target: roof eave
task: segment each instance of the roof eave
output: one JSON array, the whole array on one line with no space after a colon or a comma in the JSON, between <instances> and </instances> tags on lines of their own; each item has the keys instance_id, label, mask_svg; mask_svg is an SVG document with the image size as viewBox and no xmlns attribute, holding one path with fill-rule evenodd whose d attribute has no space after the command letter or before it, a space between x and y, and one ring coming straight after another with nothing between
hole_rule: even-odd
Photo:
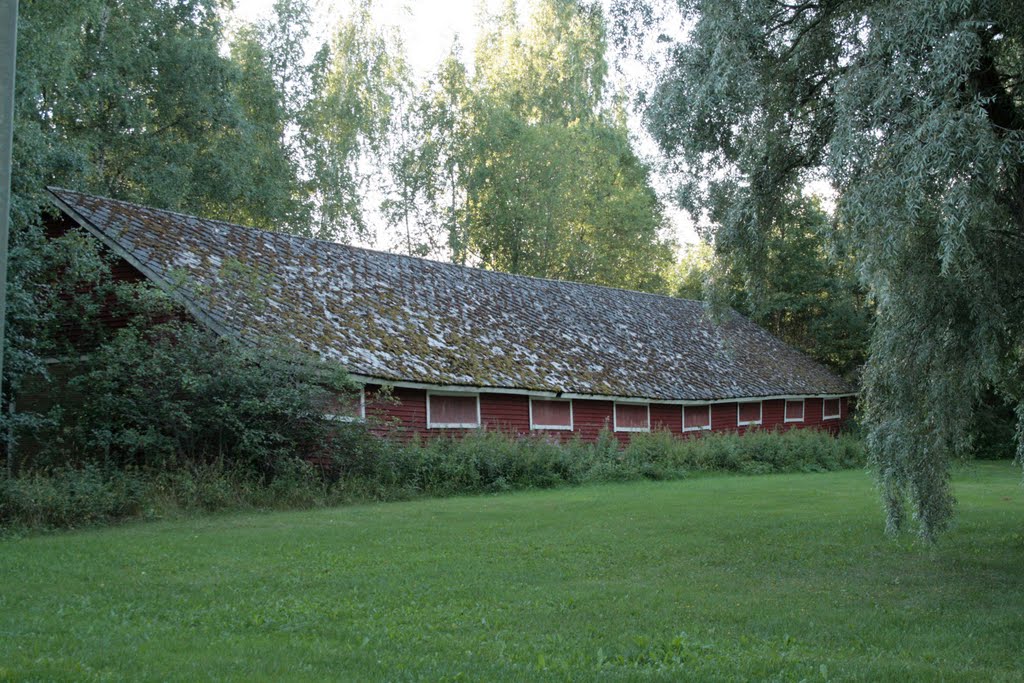
<instances>
[{"instance_id":1,"label":"roof eave","mask_svg":"<svg viewBox=\"0 0 1024 683\"><path fill-rule=\"evenodd\" d=\"M791 400L815 398L841 398L858 396L859 392L824 393L818 392L762 395L745 395L692 399L671 399L637 396L611 395L564 391L558 391L478 385L440 384L390 379L355 373L350 373L351 379L362 384L375 384L398 388L446 391L458 390L477 393L500 393L543 398L554 398L632 402L644 402L669 405L700 405L737 402L748 400L752 401L779 400L787 399Z\"/></svg>"}]
</instances>

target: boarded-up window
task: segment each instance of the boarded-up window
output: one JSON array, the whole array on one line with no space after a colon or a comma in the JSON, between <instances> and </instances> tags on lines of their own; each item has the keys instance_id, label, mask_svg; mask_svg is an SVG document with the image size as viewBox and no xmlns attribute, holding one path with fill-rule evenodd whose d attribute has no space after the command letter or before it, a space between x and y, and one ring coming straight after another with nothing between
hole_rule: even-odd
<instances>
[{"instance_id":1,"label":"boarded-up window","mask_svg":"<svg viewBox=\"0 0 1024 683\"><path fill-rule=\"evenodd\" d=\"M683 423L684 431L691 431L711 428L711 405L696 405L694 406L684 406L683 411Z\"/></svg>"},{"instance_id":2,"label":"boarded-up window","mask_svg":"<svg viewBox=\"0 0 1024 683\"><path fill-rule=\"evenodd\" d=\"M474 428L480 425L478 396L474 394L436 394L430 393L428 397L427 415L428 419L428 428Z\"/></svg>"},{"instance_id":3,"label":"boarded-up window","mask_svg":"<svg viewBox=\"0 0 1024 683\"><path fill-rule=\"evenodd\" d=\"M823 399L823 419L838 419L840 416L840 399L837 398L833 399Z\"/></svg>"},{"instance_id":4,"label":"boarded-up window","mask_svg":"<svg viewBox=\"0 0 1024 683\"><path fill-rule=\"evenodd\" d=\"M745 402L738 403L738 425L761 424L761 401Z\"/></svg>"},{"instance_id":5,"label":"boarded-up window","mask_svg":"<svg viewBox=\"0 0 1024 683\"><path fill-rule=\"evenodd\" d=\"M785 406L785 422L799 422L804 420L804 400L787 400Z\"/></svg>"},{"instance_id":6,"label":"boarded-up window","mask_svg":"<svg viewBox=\"0 0 1024 683\"><path fill-rule=\"evenodd\" d=\"M531 429L558 430L572 430L572 404L570 400L555 400L531 399L530 403L531 417Z\"/></svg>"},{"instance_id":7,"label":"boarded-up window","mask_svg":"<svg viewBox=\"0 0 1024 683\"><path fill-rule=\"evenodd\" d=\"M616 403L614 407L615 417L614 431L649 431L649 408L648 404L629 403Z\"/></svg>"}]
</instances>

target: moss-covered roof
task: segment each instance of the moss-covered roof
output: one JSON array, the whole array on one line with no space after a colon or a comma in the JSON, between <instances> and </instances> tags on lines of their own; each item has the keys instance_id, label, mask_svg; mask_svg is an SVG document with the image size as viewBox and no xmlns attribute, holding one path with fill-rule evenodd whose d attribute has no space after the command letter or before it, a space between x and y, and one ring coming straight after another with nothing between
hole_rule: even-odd
<instances>
[{"instance_id":1,"label":"moss-covered roof","mask_svg":"<svg viewBox=\"0 0 1024 683\"><path fill-rule=\"evenodd\" d=\"M350 373L384 380L672 400L851 393L852 387L819 364L736 313L714 322L700 302L611 288L505 274L259 230L54 188L50 190L63 210L166 289L172 290L197 316L218 331L254 344L284 337L343 365Z\"/></svg>"}]
</instances>

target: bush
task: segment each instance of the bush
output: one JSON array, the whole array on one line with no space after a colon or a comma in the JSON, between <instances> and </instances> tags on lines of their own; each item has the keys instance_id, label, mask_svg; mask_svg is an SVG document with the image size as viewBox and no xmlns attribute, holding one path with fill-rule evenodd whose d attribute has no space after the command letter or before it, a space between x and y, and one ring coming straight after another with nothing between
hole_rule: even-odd
<instances>
[{"instance_id":1,"label":"bush","mask_svg":"<svg viewBox=\"0 0 1024 683\"><path fill-rule=\"evenodd\" d=\"M249 349L192 324L173 321L162 325L124 329L85 358L60 400L64 418L39 432L42 449L21 468L81 467L89 464L118 469L135 468L149 472L172 472L217 463L227 469L240 469L271 480L297 456L328 452L335 448L353 450L344 433L323 418L333 398L354 388L340 370L285 349L269 351Z\"/></svg>"}]
</instances>

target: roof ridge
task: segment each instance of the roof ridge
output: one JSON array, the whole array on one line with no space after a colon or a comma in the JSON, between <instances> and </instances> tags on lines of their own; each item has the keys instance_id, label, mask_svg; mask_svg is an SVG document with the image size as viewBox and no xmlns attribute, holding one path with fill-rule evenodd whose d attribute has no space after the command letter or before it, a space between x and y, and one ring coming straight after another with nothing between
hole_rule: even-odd
<instances>
[{"instance_id":1,"label":"roof ridge","mask_svg":"<svg viewBox=\"0 0 1024 683\"><path fill-rule=\"evenodd\" d=\"M404 259L458 269L478 272L493 276L499 276L513 278L523 278L562 285L576 285L659 298L673 301L699 305L704 308L707 302L664 294L593 283L524 274L519 274L433 259L338 242L315 237L309 237L286 232L265 229L213 218L208 218L169 209L161 208L126 200L102 196L55 186L47 186L46 189L53 194L68 193L122 204L203 222L215 223L221 225L290 239L321 243L352 250L356 250L373 254Z\"/></svg>"}]
</instances>

